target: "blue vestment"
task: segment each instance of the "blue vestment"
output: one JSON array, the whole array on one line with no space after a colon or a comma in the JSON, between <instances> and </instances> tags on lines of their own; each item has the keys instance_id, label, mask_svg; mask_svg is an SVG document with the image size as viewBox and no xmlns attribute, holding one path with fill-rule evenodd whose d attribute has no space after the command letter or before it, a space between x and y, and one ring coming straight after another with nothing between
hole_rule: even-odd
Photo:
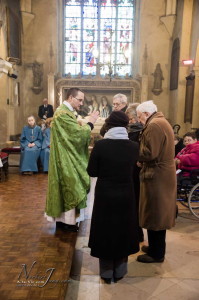
<instances>
[{"instance_id":1,"label":"blue vestment","mask_svg":"<svg viewBox=\"0 0 199 300\"><path fill-rule=\"evenodd\" d=\"M43 133L43 138L42 147L40 155L41 162L43 167L43 171L46 172L48 172L49 159L50 153L50 128L46 128Z\"/></svg>"},{"instance_id":2,"label":"blue vestment","mask_svg":"<svg viewBox=\"0 0 199 300\"><path fill-rule=\"evenodd\" d=\"M20 171L23 172L27 172L29 171L34 172L38 172L37 160L38 160L40 154L42 142L42 135L41 128L38 126L33 127L27 126L26 125L23 129L20 140L21 144L21 152L20 167ZM31 148L27 146L30 142L35 144L35 146Z\"/></svg>"}]
</instances>

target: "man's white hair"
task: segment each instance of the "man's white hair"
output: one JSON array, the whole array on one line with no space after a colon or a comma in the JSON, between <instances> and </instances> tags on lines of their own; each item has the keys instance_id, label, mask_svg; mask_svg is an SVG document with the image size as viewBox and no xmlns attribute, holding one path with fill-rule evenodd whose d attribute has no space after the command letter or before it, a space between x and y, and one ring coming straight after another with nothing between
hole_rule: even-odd
<instances>
[{"instance_id":1,"label":"man's white hair","mask_svg":"<svg viewBox=\"0 0 199 300\"><path fill-rule=\"evenodd\" d=\"M128 102L126 95L120 93L115 95L114 95L113 99L117 99L115 98L119 99L120 102L123 103L127 104L127 100Z\"/></svg>"},{"instance_id":2,"label":"man's white hair","mask_svg":"<svg viewBox=\"0 0 199 300\"><path fill-rule=\"evenodd\" d=\"M157 107L153 102L153 100L148 100L144 102L143 102L139 105L138 106L136 109L137 113L138 111L141 112L147 112L151 114L154 114L152 113L157 112Z\"/></svg>"}]
</instances>

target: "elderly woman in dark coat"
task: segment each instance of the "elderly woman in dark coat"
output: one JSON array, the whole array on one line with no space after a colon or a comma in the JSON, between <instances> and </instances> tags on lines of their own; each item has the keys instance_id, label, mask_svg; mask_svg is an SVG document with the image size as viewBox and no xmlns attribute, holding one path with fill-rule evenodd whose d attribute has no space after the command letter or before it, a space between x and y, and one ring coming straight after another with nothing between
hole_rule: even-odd
<instances>
[{"instance_id":1,"label":"elderly woman in dark coat","mask_svg":"<svg viewBox=\"0 0 199 300\"><path fill-rule=\"evenodd\" d=\"M91 249L91 255L99 258L100 268L100 276L107 283L111 283L112 279L116 282L124 276L127 272L127 266L128 256L139 251L138 226L136 211L136 203L134 193L134 188L132 178L132 173L138 157L138 144L129 140L126 128L128 124L129 120L125 113L120 111L114 111L106 120L106 133L103 140L97 141L91 154L88 166L88 174L92 177L98 177L95 190L95 197L90 231L89 246Z\"/></svg>"}]
</instances>

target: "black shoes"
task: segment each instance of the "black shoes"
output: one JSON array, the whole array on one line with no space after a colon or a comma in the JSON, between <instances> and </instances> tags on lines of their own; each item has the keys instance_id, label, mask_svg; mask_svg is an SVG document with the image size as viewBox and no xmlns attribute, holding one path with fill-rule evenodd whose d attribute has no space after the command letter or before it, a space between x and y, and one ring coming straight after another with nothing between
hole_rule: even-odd
<instances>
[{"instance_id":1,"label":"black shoes","mask_svg":"<svg viewBox=\"0 0 199 300\"><path fill-rule=\"evenodd\" d=\"M162 258L154 258L146 254L142 255L139 255L137 258L138 263L139 262L146 263L160 263L164 262L164 257Z\"/></svg>"},{"instance_id":2,"label":"black shoes","mask_svg":"<svg viewBox=\"0 0 199 300\"><path fill-rule=\"evenodd\" d=\"M112 278L107 278L101 277L101 279L103 279L106 284L111 284L112 280ZM119 277L119 278L114 277L114 281L113 279L114 283L116 283L120 280L124 278L123 277Z\"/></svg>"},{"instance_id":3,"label":"black shoes","mask_svg":"<svg viewBox=\"0 0 199 300\"><path fill-rule=\"evenodd\" d=\"M111 284L112 278L107 278L101 277L101 279L103 279L106 284Z\"/></svg>"},{"instance_id":4,"label":"black shoes","mask_svg":"<svg viewBox=\"0 0 199 300\"><path fill-rule=\"evenodd\" d=\"M71 225L60 222L56 222L56 229L59 229L65 232L78 232L78 228L79 229L77 225Z\"/></svg>"},{"instance_id":5,"label":"black shoes","mask_svg":"<svg viewBox=\"0 0 199 300\"><path fill-rule=\"evenodd\" d=\"M122 279L123 279L123 277L119 277L119 278L114 277L114 282L116 283Z\"/></svg>"}]
</instances>

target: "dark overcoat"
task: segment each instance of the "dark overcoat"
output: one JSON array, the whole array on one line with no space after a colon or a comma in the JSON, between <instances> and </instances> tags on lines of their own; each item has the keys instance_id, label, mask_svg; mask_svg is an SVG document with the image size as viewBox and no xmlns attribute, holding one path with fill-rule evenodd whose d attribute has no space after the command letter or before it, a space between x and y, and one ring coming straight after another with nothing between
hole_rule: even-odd
<instances>
[{"instance_id":1,"label":"dark overcoat","mask_svg":"<svg viewBox=\"0 0 199 300\"><path fill-rule=\"evenodd\" d=\"M151 230L163 230L171 228L175 225L176 205L176 170L174 160L174 134L172 128L161 112L157 112L149 118L142 132L140 146L140 155L139 159L143 162L143 166L140 172L140 206L139 221L141 227Z\"/></svg>"},{"instance_id":2,"label":"dark overcoat","mask_svg":"<svg viewBox=\"0 0 199 300\"><path fill-rule=\"evenodd\" d=\"M104 139L97 142L91 154L88 166L88 174L92 177L98 177L95 190L95 196L91 224L89 243L89 247L91 248L91 255L95 257L106 259L117 259L122 258L139 251L138 228L138 223L136 213L136 206L132 176L133 169L138 157L139 152L137 143L127 140L115 139Z\"/></svg>"}]
</instances>

